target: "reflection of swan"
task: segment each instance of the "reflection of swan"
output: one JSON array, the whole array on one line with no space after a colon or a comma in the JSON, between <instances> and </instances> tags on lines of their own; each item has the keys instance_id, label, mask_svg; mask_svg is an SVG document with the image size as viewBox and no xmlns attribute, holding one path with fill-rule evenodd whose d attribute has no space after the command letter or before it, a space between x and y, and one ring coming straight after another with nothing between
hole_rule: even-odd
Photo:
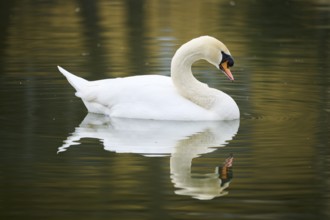
<instances>
[{"instance_id":1,"label":"reflection of swan","mask_svg":"<svg viewBox=\"0 0 330 220\"><path fill-rule=\"evenodd\" d=\"M215 172L206 174L191 174L191 166L192 158L186 155L191 151L182 150L182 152L173 154L171 158L171 166L172 180L176 187L181 189L175 191L176 194L193 196L191 197L202 200L209 200L221 196L228 194L228 192L224 190L228 187L230 182L232 178L232 161L233 157L230 156L220 168L220 166L216 167ZM185 159L189 159L186 161L181 161ZM230 163L227 162L230 161Z\"/></svg>"},{"instance_id":2,"label":"reflection of swan","mask_svg":"<svg viewBox=\"0 0 330 220\"><path fill-rule=\"evenodd\" d=\"M60 71L77 91L76 95L82 99L89 112L105 114L114 117L165 120L230 120L239 118L239 110L234 100L228 95L218 90L209 87L205 84L198 81L193 75L191 71L191 67L194 62L198 60L203 59L214 65L225 73L230 80L234 79L229 69L234 63L229 51L225 45L213 37L205 36L194 39L183 45L176 52L171 63L171 77L155 75L149 75L93 81L88 81L72 74L60 67L58 67Z\"/></svg>"},{"instance_id":3,"label":"reflection of swan","mask_svg":"<svg viewBox=\"0 0 330 220\"><path fill-rule=\"evenodd\" d=\"M194 174L191 174L191 166L193 158L199 157L200 155L214 151L218 147L225 146L230 139L236 134L239 126L239 120L212 122L163 121L147 120L125 119L116 118L112 119L106 116L95 114L88 114L82 122L69 137L65 140L63 145L59 147L58 152L66 151L70 146L79 144L79 140L83 138L96 138L102 141L104 146L105 150L121 153L135 153L147 156L162 156L171 155L170 163L172 179L176 187L183 189L176 192L200 199L209 199L223 195L224 186L220 186L218 175L215 173L211 175L205 175L204 178L194 178Z\"/></svg>"}]
</instances>

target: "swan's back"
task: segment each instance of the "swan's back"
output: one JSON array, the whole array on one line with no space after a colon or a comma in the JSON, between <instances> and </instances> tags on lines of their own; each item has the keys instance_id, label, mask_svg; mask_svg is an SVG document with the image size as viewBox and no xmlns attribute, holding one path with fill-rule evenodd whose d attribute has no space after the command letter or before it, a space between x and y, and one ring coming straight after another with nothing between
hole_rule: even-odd
<instances>
[{"instance_id":1,"label":"swan's back","mask_svg":"<svg viewBox=\"0 0 330 220\"><path fill-rule=\"evenodd\" d=\"M152 75L134 76L122 78L107 79L94 81L88 81L76 76L60 67L59 68L62 74L67 78L70 83L76 90L76 96L81 98L89 112L109 115L110 117L150 119L159 120L216 120L216 115L210 111L206 110L181 96L176 90L170 77L157 75Z\"/></svg>"},{"instance_id":2,"label":"swan's back","mask_svg":"<svg viewBox=\"0 0 330 220\"><path fill-rule=\"evenodd\" d=\"M195 104L181 96L179 94L175 88L170 77L155 75L148 75L146 76L135 76L123 78L110 79L91 82L90 89L88 93L81 94L81 99L88 101L84 103L88 109L93 109L92 112L100 113L108 115L112 117L127 118L152 119L157 120L198 120L202 114L204 118L203 120L211 120L214 116L212 113Z\"/></svg>"}]
</instances>

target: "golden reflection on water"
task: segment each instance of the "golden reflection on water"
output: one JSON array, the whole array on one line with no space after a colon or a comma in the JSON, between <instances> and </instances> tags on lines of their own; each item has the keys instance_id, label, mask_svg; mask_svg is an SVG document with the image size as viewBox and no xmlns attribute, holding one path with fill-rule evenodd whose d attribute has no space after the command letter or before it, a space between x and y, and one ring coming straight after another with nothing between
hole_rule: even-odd
<instances>
[{"instance_id":1,"label":"golden reflection on water","mask_svg":"<svg viewBox=\"0 0 330 220\"><path fill-rule=\"evenodd\" d=\"M1 177L3 205L0 209L5 217L20 216L16 211L20 209L23 216L43 217L50 213L59 217L77 213L82 210L97 211L103 217L110 213L128 219L133 216L137 219L168 217L183 220L182 213L190 213L189 218L196 219L212 215L242 218L271 218L312 219L330 216L328 212L329 196L329 115L330 111L329 40L329 1L292 1L288 0L270 1L259 0L243 1L212 0L202 1L70 1L24 1L6 1L1 9L1 24L4 31L0 33L0 56L1 120L3 127L1 134L4 147L1 152L3 164ZM88 79L95 79L142 74L156 74L169 75L170 60L176 49L187 40L205 34L216 36L228 46L235 59L234 73L236 81L231 83L209 65L198 63L195 69L199 78L217 88L222 89L236 99L242 114L239 132L228 145L220 150L207 153L193 160L192 170L211 173L224 154L235 152L235 177L229 188L229 196L201 203L186 196L175 196L176 175L171 175L171 162L162 158L147 158L132 154L107 154L97 148L100 144L89 139L82 141L82 148L55 155L56 150L62 141L80 122L86 111L64 78L57 71L56 66L61 65ZM118 210L128 215L115 214ZM91 217L84 213L78 217Z\"/></svg>"}]
</instances>

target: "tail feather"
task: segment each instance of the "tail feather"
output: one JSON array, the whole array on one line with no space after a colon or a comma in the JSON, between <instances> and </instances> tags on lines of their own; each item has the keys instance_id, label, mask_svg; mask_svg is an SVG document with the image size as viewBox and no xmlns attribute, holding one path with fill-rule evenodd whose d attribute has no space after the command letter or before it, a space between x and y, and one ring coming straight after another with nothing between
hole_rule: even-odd
<instances>
[{"instance_id":1,"label":"tail feather","mask_svg":"<svg viewBox=\"0 0 330 220\"><path fill-rule=\"evenodd\" d=\"M60 72L66 77L70 84L74 87L77 92L81 91L81 90L88 85L89 81L86 80L73 74L69 72L63 68L59 66L57 66Z\"/></svg>"}]
</instances>

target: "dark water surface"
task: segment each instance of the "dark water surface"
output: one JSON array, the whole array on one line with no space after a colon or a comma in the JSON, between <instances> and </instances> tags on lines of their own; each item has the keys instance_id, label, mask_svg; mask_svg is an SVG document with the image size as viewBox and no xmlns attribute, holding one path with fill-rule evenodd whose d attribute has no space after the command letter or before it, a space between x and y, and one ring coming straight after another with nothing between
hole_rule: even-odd
<instances>
[{"instance_id":1,"label":"dark water surface","mask_svg":"<svg viewBox=\"0 0 330 220\"><path fill-rule=\"evenodd\" d=\"M1 98L0 119L1 124L0 173L0 219L275 219L330 219L330 68L330 1L259 0L153 1L51 1L13 0L0 2L0 94ZM55 67L60 65L75 73L88 79L96 79L144 74L168 75L172 55L181 44L195 37L205 34L215 36L227 45L235 59L233 71L236 81L231 83L213 67L203 62L197 62L193 70L199 79L231 95L237 102L241 111L241 120L232 122L186 123L131 120L114 120L103 116L88 114L81 101L74 96L74 91ZM230 154L234 154L233 167L221 167ZM219 165L220 172L214 172Z\"/></svg>"}]
</instances>

